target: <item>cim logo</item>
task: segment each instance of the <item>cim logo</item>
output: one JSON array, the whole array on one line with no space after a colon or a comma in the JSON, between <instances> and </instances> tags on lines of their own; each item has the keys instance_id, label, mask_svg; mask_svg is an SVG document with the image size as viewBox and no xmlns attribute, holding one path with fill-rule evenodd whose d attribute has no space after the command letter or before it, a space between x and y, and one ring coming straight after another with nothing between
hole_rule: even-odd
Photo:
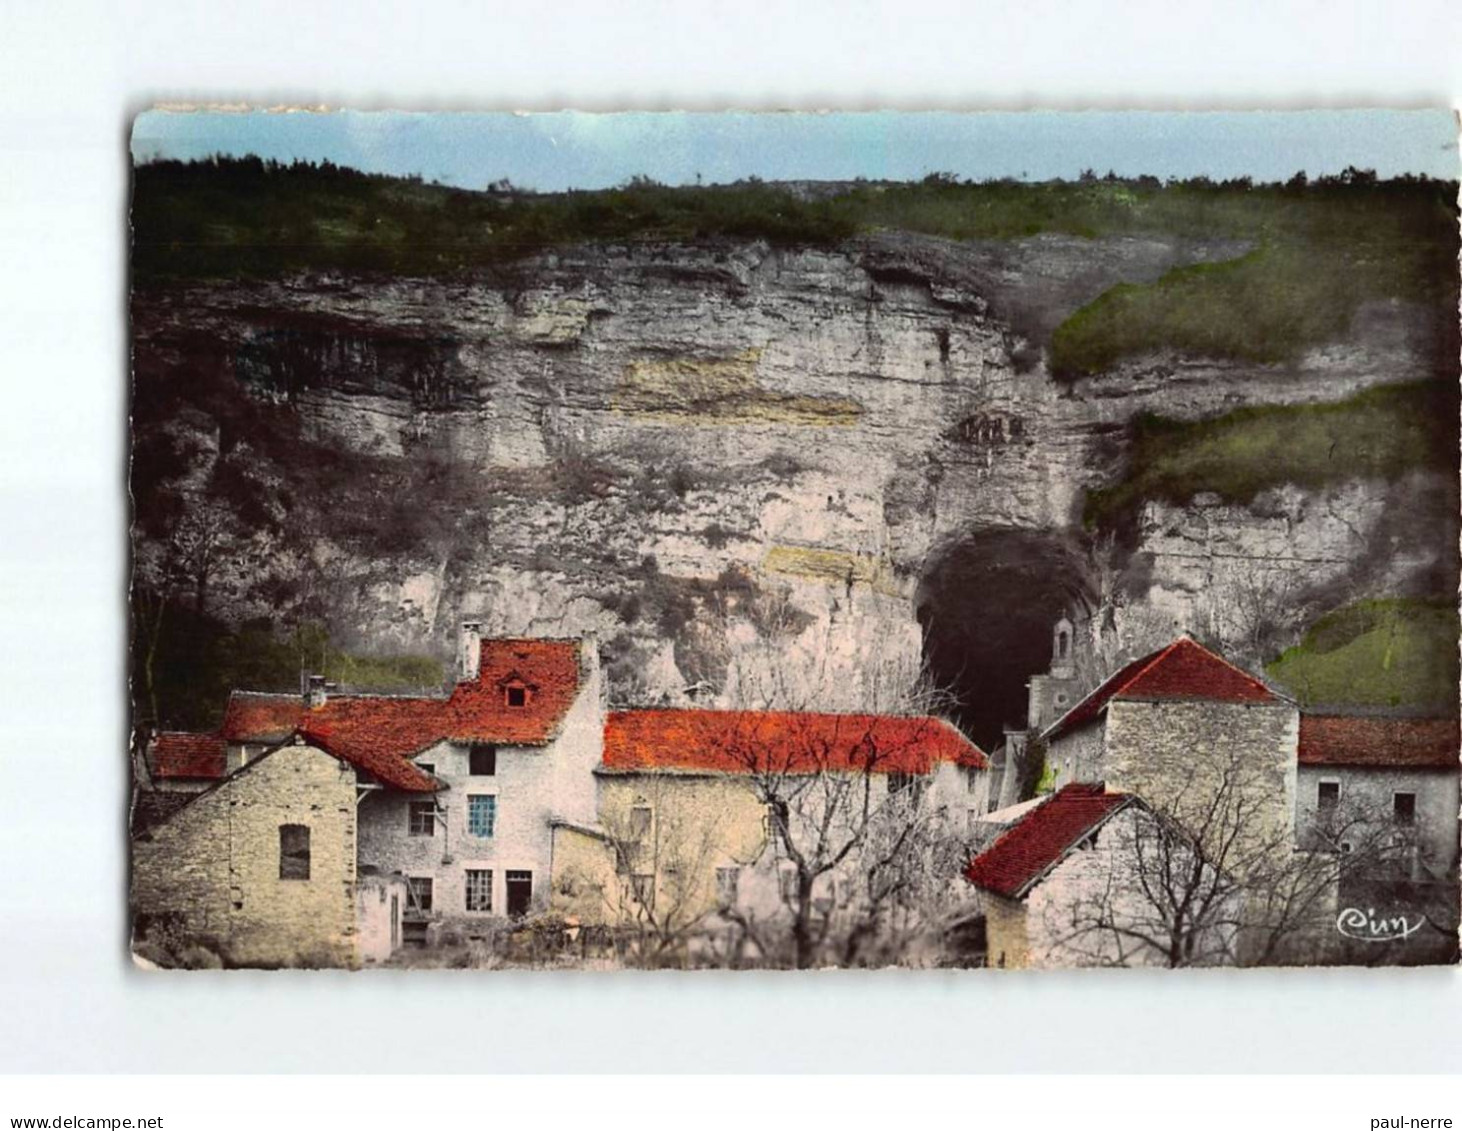
<instances>
[{"instance_id":1,"label":"cim logo","mask_svg":"<svg viewBox=\"0 0 1462 1131\"><path fill-rule=\"evenodd\" d=\"M1336 927L1339 933L1348 938L1370 942L1385 942L1402 940L1413 934L1425 924L1425 918L1420 916L1413 922L1404 914L1377 916L1373 908L1362 910L1353 906L1343 910L1336 919Z\"/></svg>"}]
</instances>

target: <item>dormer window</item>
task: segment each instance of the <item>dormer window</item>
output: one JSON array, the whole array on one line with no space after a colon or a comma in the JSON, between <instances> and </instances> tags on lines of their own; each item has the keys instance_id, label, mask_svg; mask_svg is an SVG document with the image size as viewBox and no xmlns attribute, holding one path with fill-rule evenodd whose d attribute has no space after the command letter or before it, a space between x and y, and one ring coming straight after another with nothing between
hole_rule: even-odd
<instances>
[{"instance_id":1,"label":"dormer window","mask_svg":"<svg viewBox=\"0 0 1462 1131\"><path fill-rule=\"evenodd\" d=\"M500 682L504 697L504 703L508 708L521 709L528 705L534 688L516 673L512 673Z\"/></svg>"}]
</instances>

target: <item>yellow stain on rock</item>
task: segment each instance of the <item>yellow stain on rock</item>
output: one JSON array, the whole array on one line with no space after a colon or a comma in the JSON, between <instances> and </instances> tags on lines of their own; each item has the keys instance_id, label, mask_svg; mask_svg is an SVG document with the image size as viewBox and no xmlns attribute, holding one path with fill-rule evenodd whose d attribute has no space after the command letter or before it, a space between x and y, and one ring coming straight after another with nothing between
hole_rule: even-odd
<instances>
[{"instance_id":1,"label":"yellow stain on rock","mask_svg":"<svg viewBox=\"0 0 1462 1131\"><path fill-rule=\"evenodd\" d=\"M769 549L762 563L767 572L836 584L867 584L877 592L892 596L905 596L904 588L886 560L872 555L825 549L779 545Z\"/></svg>"},{"instance_id":2,"label":"yellow stain on rock","mask_svg":"<svg viewBox=\"0 0 1462 1131\"><path fill-rule=\"evenodd\" d=\"M810 426L850 426L856 423L865 409L853 398L779 393L762 387L755 372L763 350L752 348L724 358L678 358L635 361L626 366L610 404L616 411L655 419L695 425L718 425L760 423L782 423Z\"/></svg>"}]
</instances>

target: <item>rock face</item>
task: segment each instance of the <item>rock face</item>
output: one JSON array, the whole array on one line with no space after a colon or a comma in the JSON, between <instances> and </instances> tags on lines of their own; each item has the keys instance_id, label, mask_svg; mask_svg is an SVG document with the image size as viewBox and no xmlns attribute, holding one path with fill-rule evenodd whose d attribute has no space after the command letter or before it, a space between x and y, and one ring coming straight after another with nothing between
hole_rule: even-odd
<instances>
[{"instance_id":1,"label":"rock face","mask_svg":"<svg viewBox=\"0 0 1462 1131\"><path fill-rule=\"evenodd\" d=\"M1191 419L1248 404L1333 400L1363 387L1429 376L1415 316L1402 306L1365 310L1349 339L1285 367L1154 356L1070 386L1048 376L1039 345L1061 319L1114 283L1149 281L1174 265L1241 254L1242 244L1045 236L1005 243L959 243L895 233L854 241L835 251L787 251L758 244L589 246L541 256L495 276L458 281L316 277L267 283L191 284L134 295L137 444L163 443L174 459L137 501L139 576L145 576L168 542L164 494L223 514L229 532L209 579L209 600L224 616L290 618L309 603L339 632L377 650L450 652L455 621L479 613L495 632L600 636L616 698L679 703L690 686L717 702L754 698L747 669L787 665L805 702L867 706L869 673L919 666L918 582L945 554L983 531L1041 531L1079 543L1082 497L1120 469L1125 423L1139 411ZM1200 499L1188 507L1148 506L1135 556L1151 565L1145 588L1113 621L1122 648L1142 648L1177 626L1208 629L1243 585L1229 561L1393 586L1434 567L1450 545L1446 530L1378 551L1393 492L1438 489L1431 481L1402 487L1357 483L1318 497L1287 488L1244 509ZM1010 609L992 592L984 615L1052 619L1052 610Z\"/></svg>"}]
</instances>

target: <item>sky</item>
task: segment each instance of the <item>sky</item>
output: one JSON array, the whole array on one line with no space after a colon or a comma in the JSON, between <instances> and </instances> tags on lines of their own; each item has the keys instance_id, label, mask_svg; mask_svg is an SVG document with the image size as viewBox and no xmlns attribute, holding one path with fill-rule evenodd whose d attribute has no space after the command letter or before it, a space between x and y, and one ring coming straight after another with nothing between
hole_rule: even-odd
<instances>
[{"instance_id":1,"label":"sky","mask_svg":"<svg viewBox=\"0 0 1462 1131\"><path fill-rule=\"evenodd\" d=\"M1355 167L1375 169L1382 177L1414 172L1448 179L1458 177L1457 127L1451 110L1341 110L1254 112L786 112L470 113L464 112L151 110L136 117L130 144L134 161L251 154L283 161L324 159L370 172L412 176L474 189L506 177L520 187L547 191L609 187L641 174L665 184L726 183L754 175L766 180L917 179L936 171L965 178L1073 179L1086 169L1131 176L1286 179L1301 169L1312 177Z\"/></svg>"}]
</instances>

